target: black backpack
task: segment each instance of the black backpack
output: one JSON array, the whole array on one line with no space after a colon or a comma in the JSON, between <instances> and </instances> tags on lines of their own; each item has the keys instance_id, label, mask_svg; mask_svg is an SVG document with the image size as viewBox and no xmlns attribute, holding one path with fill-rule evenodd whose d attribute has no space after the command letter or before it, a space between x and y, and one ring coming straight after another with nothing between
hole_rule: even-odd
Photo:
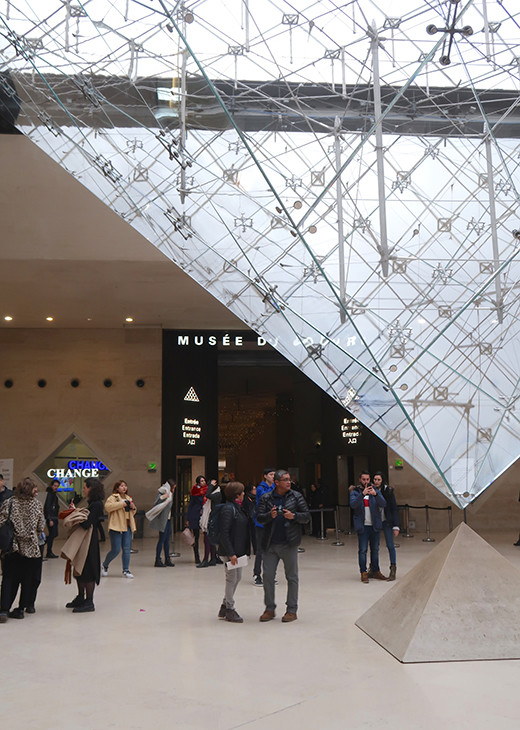
<instances>
[{"instance_id":1,"label":"black backpack","mask_svg":"<svg viewBox=\"0 0 520 730\"><path fill-rule=\"evenodd\" d=\"M210 514L208 522L208 537L209 541L212 546L218 546L220 543L220 519L223 508L228 504L232 505L234 520L236 517L236 511L233 505L229 502L213 505Z\"/></svg>"}]
</instances>

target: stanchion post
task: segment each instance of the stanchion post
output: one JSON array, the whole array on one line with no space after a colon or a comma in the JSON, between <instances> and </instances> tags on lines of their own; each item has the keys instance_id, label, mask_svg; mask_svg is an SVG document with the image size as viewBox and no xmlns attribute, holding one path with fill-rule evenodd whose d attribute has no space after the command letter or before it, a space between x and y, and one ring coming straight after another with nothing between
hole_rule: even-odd
<instances>
[{"instance_id":1,"label":"stanchion post","mask_svg":"<svg viewBox=\"0 0 520 730\"><path fill-rule=\"evenodd\" d=\"M320 509L320 536L317 538L320 540L324 540L328 539L324 531L324 511L323 507L321 508Z\"/></svg>"},{"instance_id":2,"label":"stanchion post","mask_svg":"<svg viewBox=\"0 0 520 730\"><path fill-rule=\"evenodd\" d=\"M448 506L449 518L449 530L450 532L453 531L453 523L452 510L451 506Z\"/></svg>"},{"instance_id":3,"label":"stanchion post","mask_svg":"<svg viewBox=\"0 0 520 730\"><path fill-rule=\"evenodd\" d=\"M427 505L425 506L426 514L426 538L423 539L424 542L434 542L435 540L436 539L430 537L430 532L429 511L429 506Z\"/></svg>"},{"instance_id":4,"label":"stanchion post","mask_svg":"<svg viewBox=\"0 0 520 730\"><path fill-rule=\"evenodd\" d=\"M175 551L175 515L173 510L170 518L171 522L171 531L170 538L171 548L172 552L170 552L170 557L177 558L181 556L181 553Z\"/></svg>"},{"instance_id":5,"label":"stanchion post","mask_svg":"<svg viewBox=\"0 0 520 730\"><path fill-rule=\"evenodd\" d=\"M415 536L409 533L409 509L410 509L408 504L407 503L404 507L405 525L405 532L401 533L402 537L407 538L412 538Z\"/></svg>"},{"instance_id":6,"label":"stanchion post","mask_svg":"<svg viewBox=\"0 0 520 730\"><path fill-rule=\"evenodd\" d=\"M335 546L344 546L344 542L339 541L339 506L336 506L334 513L335 528L336 540L332 545Z\"/></svg>"}]
</instances>

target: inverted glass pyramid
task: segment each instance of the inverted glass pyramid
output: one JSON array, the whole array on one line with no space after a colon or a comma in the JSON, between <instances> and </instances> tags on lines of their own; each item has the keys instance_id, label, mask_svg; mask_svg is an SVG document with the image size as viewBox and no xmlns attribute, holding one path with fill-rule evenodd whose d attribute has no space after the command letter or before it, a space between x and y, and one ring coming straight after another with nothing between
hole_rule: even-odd
<instances>
[{"instance_id":1,"label":"inverted glass pyramid","mask_svg":"<svg viewBox=\"0 0 520 730\"><path fill-rule=\"evenodd\" d=\"M400 0L399 4L370 1L196 0L185 2L154 0L0 0L0 96L3 112L26 135L363 422L461 508L471 502L519 456L519 240L517 236L520 145L519 64L520 6L511 0Z\"/></svg>"}]
</instances>

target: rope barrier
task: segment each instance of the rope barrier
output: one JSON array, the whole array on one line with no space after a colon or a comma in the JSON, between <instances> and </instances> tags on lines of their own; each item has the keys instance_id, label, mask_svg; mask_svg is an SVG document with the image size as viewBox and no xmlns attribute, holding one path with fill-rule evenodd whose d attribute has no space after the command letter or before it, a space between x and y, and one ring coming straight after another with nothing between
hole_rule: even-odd
<instances>
[{"instance_id":1,"label":"rope barrier","mask_svg":"<svg viewBox=\"0 0 520 730\"><path fill-rule=\"evenodd\" d=\"M326 532L324 529L324 512L330 512L335 511L336 508L332 507L324 507L320 508L314 509L309 509L309 513L320 513L320 534L316 539L323 540L327 540Z\"/></svg>"},{"instance_id":2,"label":"rope barrier","mask_svg":"<svg viewBox=\"0 0 520 730\"><path fill-rule=\"evenodd\" d=\"M399 505L399 510L403 508L406 522L406 532L402 533L402 537L414 537L409 532L409 517L410 509L417 509L415 510L424 509L426 512L426 537L422 539L425 542L435 542L435 539L431 537L430 530L430 510L443 511L448 511L449 531L450 533L453 529L453 523L452 510L451 506L445 507L436 507L428 505L410 505L407 504L403 505Z\"/></svg>"},{"instance_id":3,"label":"rope barrier","mask_svg":"<svg viewBox=\"0 0 520 730\"><path fill-rule=\"evenodd\" d=\"M344 542L340 541L339 536L339 506L337 506L334 511L334 519L335 527L336 541L331 545L334 546L344 546Z\"/></svg>"}]
</instances>

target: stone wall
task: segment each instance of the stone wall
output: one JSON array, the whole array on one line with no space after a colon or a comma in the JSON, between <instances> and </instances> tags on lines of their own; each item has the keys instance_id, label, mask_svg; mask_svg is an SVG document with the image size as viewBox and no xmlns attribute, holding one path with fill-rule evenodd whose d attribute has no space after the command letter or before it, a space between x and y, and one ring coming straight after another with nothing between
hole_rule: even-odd
<instances>
[{"instance_id":1,"label":"stone wall","mask_svg":"<svg viewBox=\"0 0 520 730\"><path fill-rule=\"evenodd\" d=\"M160 329L84 329L78 330L12 329L2 328L0 335L0 457L14 459L14 483L32 471L73 433L86 443L98 457L110 467L112 473L106 482L108 492L116 479L125 479L138 508L149 509L160 485L161 451L161 406L162 334ZM146 468L151 461L157 463L157 473L149 473ZM36 384L41 378L48 382L42 389ZM75 388L69 383L73 379L79 379L79 386ZM104 379L112 380L112 387L104 387ZM13 382L12 388L6 388L4 384L10 378ZM138 378L144 381L143 388L136 385Z\"/></svg>"}]
</instances>

